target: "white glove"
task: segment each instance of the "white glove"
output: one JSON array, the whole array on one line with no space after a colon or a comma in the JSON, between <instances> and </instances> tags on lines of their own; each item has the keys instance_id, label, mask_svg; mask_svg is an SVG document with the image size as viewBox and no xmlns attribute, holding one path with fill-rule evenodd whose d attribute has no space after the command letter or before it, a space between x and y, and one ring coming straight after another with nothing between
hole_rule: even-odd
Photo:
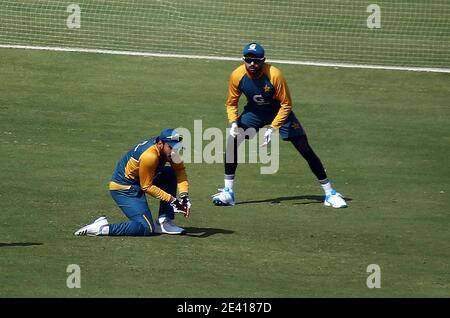
<instances>
[{"instance_id":1,"label":"white glove","mask_svg":"<svg viewBox=\"0 0 450 318\"><path fill-rule=\"evenodd\" d=\"M260 146L262 147L266 146L270 143L273 131L273 128L271 127L269 128L268 128L264 135L264 143Z\"/></svg>"},{"instance_id":2,"label":"white glove","mask_svg":"<svg viewBox=\"0 0 450 318\"><path fill-rule=\"evenodd\" d=\"M232 122L230 130L230 136L234 138L238 136L239 134L239 128L236 122Z\"/></svg>"}]
</instances>

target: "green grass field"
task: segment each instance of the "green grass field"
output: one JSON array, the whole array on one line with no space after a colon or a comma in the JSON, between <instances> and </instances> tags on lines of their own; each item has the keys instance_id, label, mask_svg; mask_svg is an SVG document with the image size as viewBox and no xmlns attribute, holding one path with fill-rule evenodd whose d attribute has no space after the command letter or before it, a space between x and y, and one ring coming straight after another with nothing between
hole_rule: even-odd
<instances>
[{"instance_id":1,"label":"green grass field","mask_svg":"<svg viewBox=\"0 0 450 318\"><path fill-rule=\"evenodd\" d=\"M204 127L227 128L224 105L228 77L236 62L146 58L1 49L0 114L1 189L0 238L0 297L450 297L449 207L450 75L376 70L360 70L279 65L285 74L294 100L294 109L337 189L348 198L349 209L326 209L322 203L322 191L307 166L290 144L281 142L280 170L274 175L260 175L258 164L239 165L236 189L238 205L228 208L213 207L209 197L223 182L223 164L187 164L193 208L192 217L176 221L190 232L185 236L131 237L73 237L73 231L103 213L114 223L126 220L110 197L107 186L117 161L131 146L168 126L193 128L194 119L202 119ZM69 289L66 285L68 264L78 264L81 269L81 289ZM369 289L366 285L368 264L378 264L381 269L381 289ZM150 198L150 207L155 210L158 202Z\"/></svg>"}]
</instances>

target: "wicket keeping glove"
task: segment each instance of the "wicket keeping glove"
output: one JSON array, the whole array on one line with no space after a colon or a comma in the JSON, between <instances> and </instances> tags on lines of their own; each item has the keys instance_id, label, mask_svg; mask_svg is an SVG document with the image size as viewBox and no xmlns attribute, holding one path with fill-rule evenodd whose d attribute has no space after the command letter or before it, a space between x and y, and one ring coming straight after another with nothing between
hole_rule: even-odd
<instances>
[{"instance_id":1,"label":"wicket keeping glove","mask_svg":"<svg viewBox=\"0 0 450 318\"><path fill-rule=\"evenodd\" d=\"M191 202L190 200L187 192L183 192L179 194L180 198L180 199L183 205L187 207L188 210L192 209L191 208Z\"/></svg>"},{"instance_id":2,"label":"wicket keeping glove","mask_svg":"<svg viewBox=\"0 0 450 318\"><path fill-rule=\"evenodd\" d=\"M264 143L260 146L262 147L266 146L270 143L273 131L273 128L271 127L269 128L268 128L264 135Z\"/></svg>"},{"instance_id":3,"label":"wicket keeping glove","mask_svg":"<svg viewBox=\"0 0 450 318\"><path fill-rule=\"evenodd\" d=\"M184 205L182 201L176 198L174 198L170 203L170 204L173 208L175 213L182 213L185 217L189 216L189 208L185 205Z\"/></svg>"},{"instance_id":4,"label":"wicket keeping glove","mask_svg":"<svg viewBox=\"0 0 450 318\"><path fill-rule=\"evenodd\" d=\"M239 134L239 128L236 122L232 122L231 125L230 132L230 136L232 136L234 138L238 136Z\"/></svg>"}]
</instances>

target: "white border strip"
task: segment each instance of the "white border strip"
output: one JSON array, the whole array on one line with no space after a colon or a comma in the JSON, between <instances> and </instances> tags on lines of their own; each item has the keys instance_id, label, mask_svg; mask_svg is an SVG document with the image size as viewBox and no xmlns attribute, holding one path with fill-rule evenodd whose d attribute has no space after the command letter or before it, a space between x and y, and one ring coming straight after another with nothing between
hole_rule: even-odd
<instances>
[{"instance_id":1,"label":"white border strip","mask_svg":"<svg viewBox=\"0 0 450 318\"><path fill-rule=\"evenodd\" d=\"M125 55L133 56L154 57L184 58L189 59L201 59L214 60L235 61L239 61L241 58L236 58L216 56L192 55L176 54L152 53L130 51L116 50L96 49L76 48L52 47L42 46L14 45L8 45L0 44L0 48L24 49L56 51L65 52L97 53L100 54ZM306 61L278 60L269 60L272 62L283 64L288 64L327 67L370 69L393 70L423 72L450 73L450 68L438 68L416 67L408 67L381 65L359 64L337 63L318 62Z\"/></svg>"}]
</instances>

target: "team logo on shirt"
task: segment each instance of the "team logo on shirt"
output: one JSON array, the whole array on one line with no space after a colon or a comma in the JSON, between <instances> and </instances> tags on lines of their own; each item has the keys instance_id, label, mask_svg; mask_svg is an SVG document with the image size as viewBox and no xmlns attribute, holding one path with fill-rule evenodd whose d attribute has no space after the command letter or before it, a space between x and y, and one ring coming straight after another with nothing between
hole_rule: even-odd
<instances>
[{"instance_id":1,"label":"team logo on shirt","mask_svg":"<svg viewBox=\"0 0 450 318\"><path fill-rule=\"evenodd\" d=\"M266 84L263 89L264 89L264 91L265 93L270 92L271 89L269 85L267 84Z\"/></svg>"},{"instance_id":2,"label":"team logo on shirt","mask_svg":"<svg viewBox=\"0 0 450 318\"><path fill-rule=\"evenodd\" d=\"M262 95L255 95L253 96L253 100L256 104L260 105L262 105L266 104L266 102Z\"/></svg>"}]
</instances>

